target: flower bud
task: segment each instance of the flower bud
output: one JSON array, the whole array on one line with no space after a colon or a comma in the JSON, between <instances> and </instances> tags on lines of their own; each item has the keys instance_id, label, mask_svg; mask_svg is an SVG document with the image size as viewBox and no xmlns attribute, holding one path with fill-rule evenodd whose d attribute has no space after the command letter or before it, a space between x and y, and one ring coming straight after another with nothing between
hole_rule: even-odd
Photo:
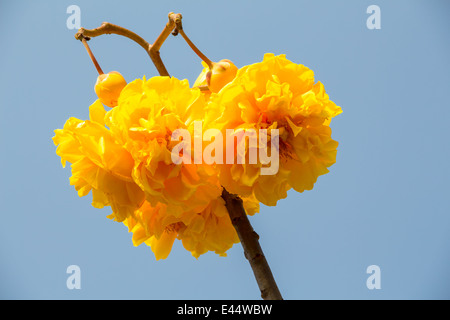
<instances>
[{"instance_id":1,"label":"flower bud","mask_svg":"<svg viewBox=\"0 0 450 320\"><path fill-rule=\"evenodd\" d=\"M209 88L210 88L211 92L218 92L227 84L233 80L237 73L238 69L229 59L224 59L215 64L214 62L212 70L209 71L206 76L206 80Z\"/></svg>"},{"instance_id":2,"label":"flower bud","mask_svg":"<svg viewBox=\"0 0 450 320\"><path fill-rule=\"evenodd\" d=\"M233 80L237 73L238 69L229 59L224 59L216 63L213 63L213 68L210 70L207 68L205 63L205 68L199 76L195 82L194 87L199 86L207 85L210 91L216 93L220 91L224 86Z\"/></svg>"},{"instance_id":3,"label":"flower bud","mask_svg":"<svg viewBox=\"0 0 450 320\"><path fill-rule=\"evenodd\" d=\"M98 76L95 86L95 91L98 97L103 104L107 106L112 108L117 106L119 97L122 90L127 84L127 83L123 76L119 72L113 71L106 74L102 74Z\"/></svg>"}]
</instances>

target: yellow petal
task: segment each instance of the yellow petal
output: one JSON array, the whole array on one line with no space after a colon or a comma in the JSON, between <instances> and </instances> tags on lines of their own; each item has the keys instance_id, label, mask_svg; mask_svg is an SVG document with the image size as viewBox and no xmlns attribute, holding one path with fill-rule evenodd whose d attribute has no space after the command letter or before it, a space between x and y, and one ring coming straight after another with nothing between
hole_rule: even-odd
<instances>
[{"instance_id":1,"label":"yellow petal","mask_svg":"<svg viewBox=\"0 0 450 320\"><path fill-rule=\"evenodd\" d=\"M175 239L176 239L177 233L174 231L169 232L165 230L159 239L155 238L157 237L152 237L151 239L146 241L146 243L150 246L152 251L154 252L156 260L165 259L167 258L170 253Z\"/></svg>"},{"instance_id":2,"label":"yellow petal","mask_svg":"<svg viewBox=\"0 0 450 320\"><path fill-rule=\"evenodd\" d=\"M104 119L106 112L100 100L98 98L89 108L89 112L90 120L97 123L101 125L103 125L105 124Z\"/></svg>"}]
</instances>

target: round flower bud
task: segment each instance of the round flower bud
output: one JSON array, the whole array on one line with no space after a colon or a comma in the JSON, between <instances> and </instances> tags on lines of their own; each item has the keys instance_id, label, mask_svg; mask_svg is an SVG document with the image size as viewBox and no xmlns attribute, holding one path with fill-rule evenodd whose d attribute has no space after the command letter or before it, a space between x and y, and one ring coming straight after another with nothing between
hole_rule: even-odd
<instances>
[{"instance_id":1,"label":"round flower bud","mask_svg":"<svg viewBox=\"0 0 450 320\"><path fill-rule=\"evenodd\" d=\"M95 86L95 91L98 97L103 104L107 106L112 108L117 106L119 97L122 90L127 84L127 83L123 76L119 72L113 71L106 74L102 74L98 76Z\"/></svg>"},{"instance_id":2,"label":"round flower bud","mask_svg":"<svg viewBox=\"0 0 450 320\"><path fill-rule=\"evenodd\" d=\"M209 88L211 92L219 92L223 87L234 79L237 73L238 69L229 59L224 59L216 63L213 64L213 68L206 74L206 81Z\"/></svg>"}]
</instances>

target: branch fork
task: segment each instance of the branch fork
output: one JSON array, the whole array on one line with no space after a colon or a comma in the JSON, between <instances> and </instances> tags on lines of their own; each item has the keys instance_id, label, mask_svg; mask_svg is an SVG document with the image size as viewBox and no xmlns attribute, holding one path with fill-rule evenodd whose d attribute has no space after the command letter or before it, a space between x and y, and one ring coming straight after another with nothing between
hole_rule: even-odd
<instances>
[{"instance_id":1,"label":"branch fork","mask_svg":"<svg viewBox=\"0 0 450 320\"><path fill-rule=\"evenodd\" d=\"M148 53L160 76L170 76L160 56L160 50L163 44L171 33L175 36L181 34L188 44L201 59L206 62L210 69L212 68L213 64L189 39L183 29L182 24L182 15L179 13L176 14L172 12L168 15L169 20L161 33L157 38L153 44L151 44L135 33L120 26L104 21L100 27L93 29L80 28L75 35L75 38L85 43L90 40L91 37L95 37L106 34L114 34L126 37L132 40L138 44Z\"/></svg>"}]
</instances>

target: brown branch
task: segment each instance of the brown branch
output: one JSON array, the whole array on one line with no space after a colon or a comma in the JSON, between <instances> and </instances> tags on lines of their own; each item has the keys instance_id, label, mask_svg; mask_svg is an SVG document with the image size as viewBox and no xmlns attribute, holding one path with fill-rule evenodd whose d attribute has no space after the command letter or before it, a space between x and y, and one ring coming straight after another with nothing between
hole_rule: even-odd
<instances>
[{"instance_id":1,"label":"brown branch","mask_svg":"<svg viewBox=\"0 0 450 320\"><path fill-rule=\"evenodd\" d=\"M160 56L159 51L164 42L176 26L176 21L181 20L181 14L169 13L169 21L153 45L150 44L144 39L135 33L125 28L106 22L102 23L100 27L93 29L88 29L80 28L75 35L75 38L82 41L87 38L91 37L95 37L106 34L114 34L123 36L128 38L139 44L147 52L156 68L158 72L161 76L170 76Z\"/></svg>"},{"instance_id":2,"label":"brown branch","mask_svg":"<svg viewBox=\"0 0 450 320\"><path fill-rule=\"evenodd\" d=\"M176 27L173 33L175 36L179 34L180 34L189 46L197 55L201 59L207 64L210 70L212 70L214 63L199 50L195 45L189 38L184 31L182 24L181 19L175 21Z\"/></svg>"},{"instance_id":3,"label":"brown branch","mask_svg":"<svg viewBox=\"0 0 450 320\"><path fill-rule=\"evenodd\" d=\"M225 201L225 204L233 225L236 230L244 250L245 257L246 257L250 264L261 292L261 297L265 300L282 300L282 297L261 247L259 243L259 236L254 230L249 221L244 208L242 199L237 196L231 194L224 188L222 193L222 197Z\"/></svg>"},{"instance_id":4,"label":"brown branch","mask_svg":"<svg viewBox=\"0 0 450 320\"><path fill-rule=\"evenodd\" d=\"M179 32L184 39L190 47L208 66L211 71L213 67L213 65L214 63L201 52L193 43L188 37L182 28L181 30L180 28Z\"/></svg>"},{"instance_id":5,"label":"brown branch","mask_svg":"<svg viewBox=\"0 0 450 320\"><path fill-rule=\"evenodd\" d=\"M168 14L169 21L161 33L150 48L148 52L152 60L158 71L161 76L169 76L169 74L161 60L159 51L162 45L176 26L176 21L181 21L182 15L171 12Z\"/></svg>"},{"instance_id":6,"label":"brown branch","mask_svg":"<svg viewBox=\"0 0 450 320\"><path fill-rule=\"evenodd\" d=\"M99 74L100 75L104 74L104 73L95 57L90 48L87 42L87 40L90 38L82 37L81 40L87 51L89 56L91 59L96 69Z\"/></svg>"},{"instance_id":7,"label":"brown branch","mask_svg":"<svg viewBox=\"0 0 450 320\"><path fill-rule=\"evenodd\" d=\"M171 33L182 18L182 14L176 14L172 12L170 12L168 16L169 20L165 27L161 33L155 41L152 46L153 47L152 49L156 51L159 51L162 45Z\"/></svg>"},{"instance_id":8,"label":"brown branch","mask_svg":"<svg viewBox=\"0 0 450 320\"><path fill-rule=\"evenodd\" d=\"M139 44L143 48L147 51L149 50L150 44L144 39L135 33L125 28L107 22L103 22L101 26L97 28L93 29L88 29L80 28L75 35L76 40L80 40L84 37L95 37L106 34L114 34L123 36L128 38Z\"/></svg>"}]
</instances>

